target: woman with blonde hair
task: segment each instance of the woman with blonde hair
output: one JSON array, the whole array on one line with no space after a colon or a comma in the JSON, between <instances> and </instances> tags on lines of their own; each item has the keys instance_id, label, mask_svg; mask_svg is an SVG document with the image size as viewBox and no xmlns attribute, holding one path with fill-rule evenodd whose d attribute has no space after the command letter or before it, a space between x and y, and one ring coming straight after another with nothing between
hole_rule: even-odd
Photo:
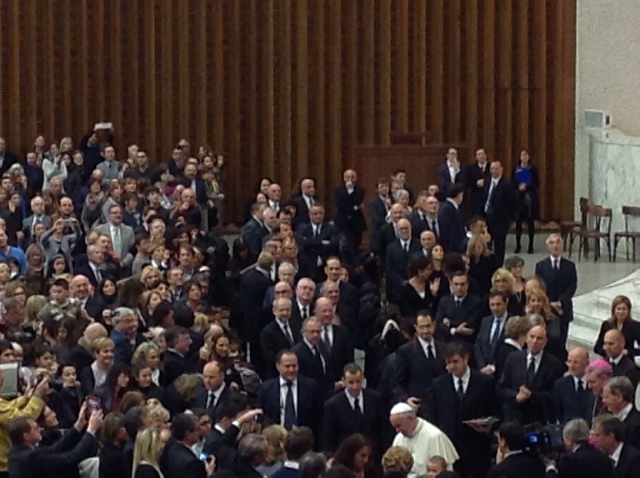
<instances>
[{"instance_id":1,"label":"woman with blonde hair","mask_svg":"<svg viewBox=\"0 0 640 478\"><path fill-rule=\"evenodd\" d=\"M257 470L264 475L268 476L272 475L281 468L286 460L286 453L284 447L287 436L287 431L282 425L271 425L262 430L262 434L265 438L267 443L267 455L266 453L264 464L260 465Z\"/></svg>"},{"instance_id":2,"label":"woman with blonde hair","mask_svg":"<svg viewBox=\"0 0 640 478\"><path fill-rule=\"evenodd\" d=\"M159 387L162 380L162 372L161 368L162 364L160 356L160 348L152 341L147 341L142 343L136 348L132 358L132 363L143 363L151 369L152 377L152 382Z\"/></svg>"},{"instance_id":3,"label":"woman with blonde hair","mask_svg":"<svg viewBox=\"0 0 640 478\"><path fill-rule=\"evenodd\" d=\"M24 312L24 319L22 325L25 327L30 327L37 331L39 322L38 318L38 314L41 309L47 304L47 297L40 295L32 295L27 299Z\"/></svg>"},{"instance_id":4,"label":"woman with blonde hair","mask_svg":"<svg viewBox=\"0 0 640 478\"><path fill-rule=\"evenodd\" d=\"M527 295L526 314L537 314L544 318L547 325L547 332L555 336L560 337L560 331L559 320L553 313L551 309L549 300L545 292L540 289L534 289Z\"/></svg>"},{"instance_id":5,"label":"woman with blonde hair","mask_svg":"<svg viewBox=\"0 0 640 478\"><path fill-rule=\"evenodd\" d=\"M132 474L132 478L163 478L159 463L160 457L166 443L162 440L160 428L147 428L137 434L134 447Z\"/></svg>"},{"instance_id":6,"label":"woman with blonde hair","mask_svg":"<svg viewBox=\"0 0 640 478\"><path fill-rule=\"evenodd\" d=\"M402 446L392 446L387 449L382 458L382 466L385 474L394 472L407 476L413 468L413 456L411 450Z\"/></svg>"},{"instance_id":7,"label":"woman with blonde hair","mask_svg":"<svg viewBox=\"0 0 640 478\"><path fill-rule=\"evenodd\" d=\"M501 267L494 272L491 281L492 286L490 292L498 291L507 295L508 299L508 315L513 316L524 315L524 308L515 294L515 279L512 273L508 269ZM484 315L490 315L490 311L488 305L489 303L488 296L484 302L486 305L486 310Z\"/></svg>"},{"instance_id":8,"label":"woman with blonde hair","mask_svg":"<svg viewBox=\"0 0 640 478\"><path fill-rule=\"evenodd\" d=\"M45 258L45 251L41 244L37 243L32 243L27 247L26 252L26 258L29 272L34 273L38 273L44 276Z\"/></svg>"},{"instance_id":9,"label":"woman with blonde hair","mask_svg":"<svg viewBox=\"0 0 640 478\"><path fill-rule=\"evenodd\" d=\"M474 235L469 239L466 254L469 259L469 268L468 275L475 280L479 288L479 292L484 294L488 293L491 287L491 278L499 266L496 260L495 256L489 248L485 239L480 235Z\"/></svg>"},{"instance_id":10,"label":"woman with blonde hair","mask_svg":"<svg viewBox=\"0 0 640 478\"><path fill-rule=\"evenodd\" d=\"M295 239L286 238L282 242L282 262L287 262L291 264L296 270L296 274L299 269L298 256L299 249L298 245Z\"/></svg>"},{"instance_id":11,"label":"woman with blonde hair","mask_svg":"<svg viewBox=\"0 0 640 478\"><path fill-rule=\"evenodd\" d=\"M152 425L161 429L167 428L170 420L170 416L169 412L165 407L160 404L147 404L145 407L145 411L152 423Z\"/></svg>"},{"instance_id":12,"label":"woman with blonde hair","mask_svg":"<svg viewBox=\"0 0 640 478\"><path fill-rule=\"evenodd\" d=\"M625 338L627 354L632 359L640 354L640 350L634 346L637 341L640 345L640 323L632 318L632 304L629 298L623 295L618 295L612 300L610 317L606 321L602 322L598 336L593 350L598 354L606 358L606 354L603 347L604 343L604 337L607 331L616 329L621 332Z\"/></svg>"}]
</instances>

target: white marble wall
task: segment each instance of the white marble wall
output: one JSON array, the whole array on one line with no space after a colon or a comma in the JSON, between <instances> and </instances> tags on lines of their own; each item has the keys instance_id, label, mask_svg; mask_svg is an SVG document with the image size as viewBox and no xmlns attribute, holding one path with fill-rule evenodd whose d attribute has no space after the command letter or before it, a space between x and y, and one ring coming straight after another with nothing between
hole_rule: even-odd
<instances>
[{"instance_id":1,"label":"white marble wall","mask_svg":"<svg viewBox=\"0 0 640 478\"><path fill-rule=\"evenodd\" d=\"M603 134L599 132L592 132L589 136L589 197L595 203L613 209L612 233L624 230L624 219L622 213L622 206L640 206L640 138L628 136L616 129L612 129ZM640 220L630 220L629 224L630 228L640 231ZM618 258L626 251L622 240L618 249ZM640 246L637 253L640 260Z\"/></svg>"}]
</instances>

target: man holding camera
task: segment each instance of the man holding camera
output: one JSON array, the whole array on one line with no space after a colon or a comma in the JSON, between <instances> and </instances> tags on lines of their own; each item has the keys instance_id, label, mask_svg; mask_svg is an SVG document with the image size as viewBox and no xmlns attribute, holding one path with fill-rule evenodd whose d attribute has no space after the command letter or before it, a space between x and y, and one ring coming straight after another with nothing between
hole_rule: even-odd
<instances>
[{"instance_id":1,"label":"man holding camera","mask_svg":"<svg viewBox=\"0 0 640 478\"><path fill-rule=\"evenodd\" d=\"M73 427L64 436L51 446L43 447L38 446L42 439L40 427L33 417L18 417L11 421L8 427L9 436L13 445L9 458L9 478L45 478L58 471L58 469L73 465L77 465L83 460L93 455L97 449L98 443L95 435L100 430L102 423L102 411L93 412L88 418L88 410L85 402ZM86 426L86 433L83 432Z\"/></svg>"},{"instance_id":2,"label":"man holding camera","mask_svg":"<svg viewBox=\"0 0 640 478\"><path fill-rule=\"evenodd\" d=\"M8 400L4 398L0 398L0 478L6 478L10 476L8 472L8 459L10 447L11 447L9 433L6 431L10 421L18 417L27 417L34 419L40 415L45 405L44 399L48 393L49 389L48 378L41 381L32 389L27 391L24 395L13 400ZM0 368L0 388L3 387L5 376Z\"/></svg>"}]
</instances>

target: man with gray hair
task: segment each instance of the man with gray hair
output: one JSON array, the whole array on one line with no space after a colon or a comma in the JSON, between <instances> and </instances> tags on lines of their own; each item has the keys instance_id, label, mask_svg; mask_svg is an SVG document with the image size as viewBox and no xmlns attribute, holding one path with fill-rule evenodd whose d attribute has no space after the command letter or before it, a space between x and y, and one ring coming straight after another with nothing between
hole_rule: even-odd
<instances>
[{"instance_id":1,"label":"man with gray hair","mask_svg":"<svg viewBox=\"0 0 640 478\"><path fill-rule=\"evenodd\" d=\"M548 472L551 470L557 471L559 478L570 478L574 477L587 478L613 478L613 469L612 464L608 457L603 453L595 449L589 444L590 430L589 426L584 419L572 419L564 427L562 435L566 453L559 458L557 468L554 466L547 467L547 476L553 476Z\"/></svg>"},{"instance_id":2,"label":"man with gray hair","mask_svg":"<svg viewBox=\"0 0 640 478\"><path fill-rule=\"evenodd\" d=\"M233 468L234 474L237 476L251 477L253 476L257 477L262 475L256 468L265 463L268 452L268 445L265 437L259 434L252 433L243 437L238 444L238 448L236 462Z\"/></svg>"},{"instance_id":3,"label":"man with gray hair","mask_svg":"<svg viewBox=\"0 0 640 478\"><path fill-rule=\"evenodd\" d=\"M138 318L136 314L132 309L125 307L120 307L114 310L111 320L113 327L110 336L115 345L114 350L114 363L121 363L130 364L131 362L133 351L138 345L144 341L144 337L138 333Z\"/></svg>"},{"instance_id":4,"label":"man with gray hair","mask_svg":"<svg viewBox=\"0 0 640 478\"><path fill-rule=\"evenodd\" d=\"M640 447L640 414L634 406L635 390L630 380L626 377L619 376L611 378L605 382L603 389L602 399L609 412L619 419L625 427L625 442L636 448Z\"/></svg>"}]
</instances>

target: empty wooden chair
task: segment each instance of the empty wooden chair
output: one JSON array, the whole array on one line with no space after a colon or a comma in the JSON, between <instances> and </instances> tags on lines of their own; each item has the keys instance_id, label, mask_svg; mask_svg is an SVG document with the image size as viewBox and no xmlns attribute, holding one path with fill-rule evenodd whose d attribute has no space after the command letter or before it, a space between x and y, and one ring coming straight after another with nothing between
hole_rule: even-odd
<instances>
[{"instance_id":1,"label":"empty wooden chair","mask_svg":"<svg viewBox=\"0 0 640 478\"><path fill-rule=\"evenodd\" d=\"M632 247L632 257L634 264L636 261L636 239L640 238L640 232L630 230L629 225L629 218L640 217L640 207L628 206L622 206L622 213L624 217L624 232L616 232L614 235L614 242L613 259L616 260L617 247L620 239L626 239L626 259L629 260L629 241L631 241Z\"/></svg>"}]
</instances>

